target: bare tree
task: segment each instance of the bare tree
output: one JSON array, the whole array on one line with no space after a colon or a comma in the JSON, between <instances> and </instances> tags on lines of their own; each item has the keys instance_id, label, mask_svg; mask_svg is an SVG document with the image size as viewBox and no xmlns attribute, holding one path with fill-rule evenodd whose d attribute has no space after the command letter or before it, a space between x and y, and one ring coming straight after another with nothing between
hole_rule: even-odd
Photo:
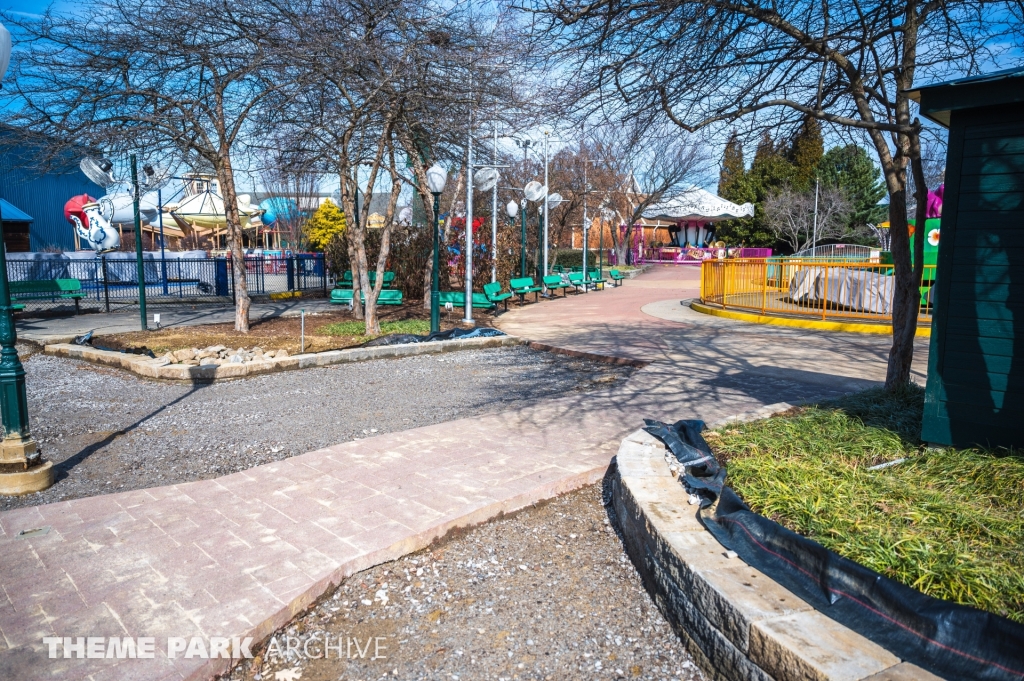
<instances>
[{"instance_id":1,"label":"bare tree","mask_svg":"<svg viewBox=\"0 0 1024 681\"><path fill-rule=\"evenodd\" d=\"M24 15L4 15L4 21L17 26L19 38L13 65L13 80L5 92L13 93L16 113L10 117L14 124L48 136L114 152L137 152L149 161L162 156L171 164L209 165L217 175L224 200L236 304L235 329L248 333L250 300L247 288L235 178L235 155L260 136L260 130L250 124L255 110L275 111L270 101L282 97L287 80L280 78L279 46L292 41L275 5L254 0L226 5L218 0L162 0L158 4L137 0L97 0L89 5L88 12L63 15L48 12L40 18Z\"/></svg>"},{"instance_id":2,"label":"bare tree","mask_svg":"<svg viewBox=\"0 0 1024 681\"><path fill-rule=\"evenodd\" d=\"M710 168L710 157L705 146L694 136L688 133L658 129L638 125L636 121L628 121L617 126L610 126L596 132L598 141L592 148L598 178L604 173L606 183L609 179L619 182L615 190L605 191L600 203L601 207L615 215L621 227L611 229L613 244L620 263L630 263L634 229L640 224L643 215L650 207L701 183Z\"/></svg>"},{"instance_id":3,"label":"bare tree","mask_svg":"<svg viewBox=\"0 0 1024 681\"><path fill-rule=\"evenodd\" d=\"M814 191L798 192L786 186L768 196L762 205L769 227L777 238L787 243L795 253L806 249L815 241L831 239L838 240L848 235L848 218L852 205L840 189L832 188L821 188L816 195Z\"/></svg>"},{"instance_id":4,"label":"bare tree","mask_svg":"<svg viewBox=\"0 0 1024 681\"><path fill-rule=\"evenodd\" d=\"M916 240L912 267L908 231L908 172L916 178L916 221L924 221L925 184L921 150L921 125L908 94L923 79L945 79L955 73L975 73L1017 43L1021 18L1020 2L889 0L841 3L818 0L800 3L764 3L729 0L688 0L640 5L602 0L542 0L538 10L551 18L548 36L572 76L566 93L582 116L611 112L648 123L664 117L687 131L725 126L741 118L760 126L794 126L807 115L841 129L863 131L869 136L880 161L887 185L896 284L893 305L893 339L885 385L892 390L909 382L923 262L923 240Z\"/></svg>"}]
</instances>

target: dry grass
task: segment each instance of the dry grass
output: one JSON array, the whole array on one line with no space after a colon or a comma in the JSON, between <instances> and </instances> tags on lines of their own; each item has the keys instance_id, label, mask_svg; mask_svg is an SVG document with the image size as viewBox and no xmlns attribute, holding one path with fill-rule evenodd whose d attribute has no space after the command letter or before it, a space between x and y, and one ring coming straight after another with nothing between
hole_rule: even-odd
<instances>
[{"instance_id":1,"label":"dry grass","mask_svg":"<svg viewBox=\"0 0 1024 681\"><path fill-rule=\"evenodd\" d=\"M711 434L708 441L728 464L729 483L753 509L853 560L929 595L980 608L1024 623L1024 459L1019 452L950 449L927 450L919 442L924 391L916 387L895 395L876 390ZM904 463L873 471L867 467L905 457Z\"/></svg>"}]
</instances>

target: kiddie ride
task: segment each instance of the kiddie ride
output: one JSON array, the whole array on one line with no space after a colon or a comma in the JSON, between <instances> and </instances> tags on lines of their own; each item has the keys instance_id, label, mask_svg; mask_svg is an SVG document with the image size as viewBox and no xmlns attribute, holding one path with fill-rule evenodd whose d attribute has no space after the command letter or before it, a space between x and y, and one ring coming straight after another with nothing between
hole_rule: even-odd
<instances>
[{"instance_id":1,"label":"kiddie ride","mask_svg":"<svg viewBox=\"0 0 1024 681\"><path fill-rule=\"evenodd\" d=\"M103 212L98 201L87 194L83 194L74 197L67 201L64 207L65 218L72 224L79 237L87 243L97 254L101 254L118 250L120 243L120 236Z\"/></svg>"}]
</instances>

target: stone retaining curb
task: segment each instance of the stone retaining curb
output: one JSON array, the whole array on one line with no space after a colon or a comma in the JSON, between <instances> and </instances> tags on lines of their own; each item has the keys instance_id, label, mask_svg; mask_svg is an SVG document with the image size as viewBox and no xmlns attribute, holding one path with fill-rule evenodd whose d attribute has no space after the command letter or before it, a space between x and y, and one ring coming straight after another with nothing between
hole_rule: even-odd
<instances>
[{"instance_id":1,"label":"stone retaining curb","mask_svg":"<svg viewBox=\"0 0 1024 681\"><path fill-rule=\"evenodd\" d=\"M161 359L71 344L51 344L44 347L45 354L65 357L122 368L144 377L180 381L209 382L283 371L355 362L497 347L503 347L523 344L524 340L513 336L502 336L422 343L405 344L367 348L357 348L295 355L280 359L236 364L194 366L167 363Z\"/></svg>"},{"instance_id":2,"label":"stone retaining curb","mask_svg":"<svg viewBox=\"0 0 1024 681\"><path fill-rule=\"evenodd\" d=\"M814 610L811 606L729 552L703 527L696 515L697 506L688 504L688 493L669 470L664 443L640 429L622 441L610 479L612 502L627 550L653 598L707 675L716 681L934 681L940 677L901 660L873 642ZM780 410L781 404L763 408L760 412ZM735 416L721 422L736 421Z\"/></svg>"}]
</instances>

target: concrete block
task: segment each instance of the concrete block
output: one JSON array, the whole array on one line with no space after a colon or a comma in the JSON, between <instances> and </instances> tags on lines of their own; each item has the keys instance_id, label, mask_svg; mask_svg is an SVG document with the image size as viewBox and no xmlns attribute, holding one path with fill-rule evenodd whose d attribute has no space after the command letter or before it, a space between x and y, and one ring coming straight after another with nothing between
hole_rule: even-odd
<instances>
[{"instance_id":1,"label":"concrete block","mask_svg":"<svg viewBox=\"0 0 1024 681\"><path fill-rule=\"evenodd\" d=\"M905 662L903 662L872 676L866 678L864 681L942 681L942 678L935 675L915 665Z\"/></svg>"},{"instance_id":2,"label":"concrete block","mask_svg":"<svg viewBox=\"0 0 1024 681\"><path fill-rule=\"evenodd\" d=\"M664 451L649 444L641 444L627 440L622 442L617 453L616 460L620 474L624 477L662 477L671 478L671 474L663 455Z\"/></svg>"},{"instance_id":3,"label":"concrete block","mask_svg":"<svg viewBox=\"0 0 1024 681\"><path fill-rule=\"evenodd\" d=\"M827 681L858 681L899 664L899 659L876 644L816 611L809 611L755 623L750 627L749 658L778 681L796 680Z\"/></svg>"},{"instance_id":4,"label":"concrete block","mask_svg":"<svg viewBox=\"0 0 1024 681\"><path fill-rule=\"evenodd\" d=\"M625 438L624 442L633 442L642 445L650 445L661 448L662 450L666 449L664 443L660 440L642 429L638 429Z\"/></svg>"},{"instance_id":5,"label":"concrete block","mask_svg":"<svg viewBox=\"0 0 1024 681\"><path fill-rule=\"evenodd\" d=\"M745 652L749 651L749 629L755 622L812 610L805 602L758 571L746 565L738 559L725 557L724 548L719 545L716 552L712 549L714 569L703 569L698 571L693 583L692 597L702 612L736 647Z\"/></svg>"}]
</instances>

